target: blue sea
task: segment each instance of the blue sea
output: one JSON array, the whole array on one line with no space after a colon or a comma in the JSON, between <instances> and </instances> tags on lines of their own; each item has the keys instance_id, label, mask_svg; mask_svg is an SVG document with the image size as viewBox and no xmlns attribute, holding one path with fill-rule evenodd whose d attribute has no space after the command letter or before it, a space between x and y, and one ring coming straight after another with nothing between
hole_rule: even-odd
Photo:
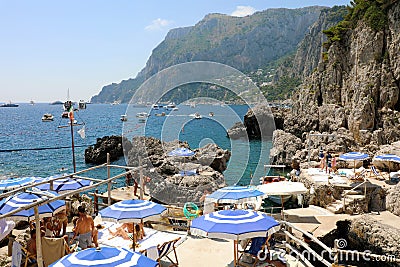
<instances>
[{"instance_id":1,"label":"blue sea","mask_svg":"<svg viewBox=\"0 0 400 267\"><path fill-rule=\"evenodd\" d=\"M194 108L186 105L179 105L179 111L168 111L163 109L151 111L151 115L144 124L134 115L141 111L149 112L149 107L134 107L123 104L118 105L102 104L88 104L86 109L77 111L74 114L78 124L84 124L86 137L82 139L77 132L84 125L74 126L75 155L77 170L81 170L94 166L84 162L84 150L90 145L96 144L96 139L108 135L119 135L123 133L130 138L136 135L143 135L156 137L166 141L177 139L188 142L191 148L195 149L208 143L215 143L221 147L232 151L232 157L224 174L227 184L249 184L252 176L256 182L264 174L263 164L268 164L269 151L272 143L258 141L230 140L225 133L235 122L242 120L249 107L243 105L198 105ZM61 119L62 105L51 105L47 103L37 103L33 105L21 103L18 108L0 108L0 176L6 177L31 176L46 177L64 172L73 172L71 145L71 130L68 126L68 119ZM106 171L102 169L91 173L90 177L106 178ZM54 122L41 122L44 113L50 113L54 115ZM127 114L129 120L122 123L119 117L123 114ZM202 115L202 119L196 120L192 116L196 111ZM113 163L120 165L125 165L125 159L122 158ZM165 117L155 117L155 113L167 112ZM211 118L210 111L215 114ZM119 170L115 170L112 174L116 174Z\"/></svg>"}]
</instances>

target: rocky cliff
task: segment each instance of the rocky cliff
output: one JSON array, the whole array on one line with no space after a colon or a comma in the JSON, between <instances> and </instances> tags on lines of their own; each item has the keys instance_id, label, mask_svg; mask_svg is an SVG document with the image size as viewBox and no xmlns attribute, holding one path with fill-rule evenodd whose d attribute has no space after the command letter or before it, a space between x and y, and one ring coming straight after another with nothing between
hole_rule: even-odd
<instances>
[{"instance_id":1,"label":"rocky cliff","mask_svg":"<svg viewBox=\"0 0 400 267\"><path fill-rule=\"evenodd\" d=\"M294 51L299 42L303 39L309 28L317 19L323 7L314 6L297 9L270 9L256 13L250 16L242 17L235 17L219 14L209 14L194 26L170 30L166 37L153 51L145 66L135 79L130 79L117 84L113 84L103 87L102 91L91 99L92 103L117 101L128 102L133 93L145 79L163 69L176 64L194 61L212 61L226 64L243 71L252 71L265 66L270 62Z\"/></svg>"},{"instance_id":2,"label":"rocky cliff","mask_svg":"<svg viewBox=\"0 0 400 267\"><path fill-rule=\"evenodd\" d=\"M295 92L292 98L292 111L284 120L284 130L302 139L306 145L311 140L312 155L319 146L339 152L363 149L370 154L374 154L380 146L400 140L400 103L399 99L400 79L400 69L398 47L400 47L400 3L396 1L359 1L349 8L349 13L344 21L325 31L328 38L324 45L320 60L317 67ZM327 136L319 138L309 138L310 131L325 132ZM304 158L308 153L307 148L304 144L303 150L298 152L298 156Z\"/></svg>"}]
</instances>

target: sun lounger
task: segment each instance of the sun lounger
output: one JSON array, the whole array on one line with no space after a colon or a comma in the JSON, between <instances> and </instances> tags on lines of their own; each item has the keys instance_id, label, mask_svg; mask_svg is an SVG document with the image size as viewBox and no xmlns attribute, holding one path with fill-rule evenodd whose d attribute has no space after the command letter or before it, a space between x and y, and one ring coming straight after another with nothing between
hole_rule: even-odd
<instances>
[{"instance_id":1,"label":"sun lounger","mask_svg":"<svg viewBox=\"0 0 400 267\"><path fill-rule=\"evenodd\" d=\"M371 171L370 173L370 177L372 176L376 178L378 180L386 180L382 173L374 166L372 166L374 165L370 166Z\"/></svg>"}]
</instances>

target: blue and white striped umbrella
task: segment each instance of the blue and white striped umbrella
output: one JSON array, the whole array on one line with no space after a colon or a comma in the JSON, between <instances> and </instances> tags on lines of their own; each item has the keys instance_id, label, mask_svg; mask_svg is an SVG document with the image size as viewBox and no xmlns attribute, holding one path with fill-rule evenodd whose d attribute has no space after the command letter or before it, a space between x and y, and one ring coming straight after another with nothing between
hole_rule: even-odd
<instances>
[{"instance_id":1,"label":"blue and white striped umbrella","mask_svg":"<svg viewBox=\"0 0 400 267\"><path fill-rule=\"evenodd\" d=\"M219 189L206 197L206 199L212 202L221 203L242 203L255 200L260 196L264 195L264 193L260 191L253 187L243 186L228 186L230 187L226 187Z\"/></svg>"},{"instance_id":2,"label":"blue and white striped umbrella","mask_svg":"<svg viewBox=\"0 0 400 267\"><path fill-rule=\"evenodd\" d=\"M38 177L18 177L20 178L15 178L1 179L0 182L0 190L10 190L27 185L34 183L36 181L42 179Z\"/></svg>"},{"instance_id":3,"label":"blue and white striped umbrella","mask_svg":"<svg viewBox=\"0 0 400 267\"><path fill-rule=\"evenodd\" d=\"M364 153L358 152L350 152L343 154L339 156L340 161L341 160L348 161L362 160L365 160L369 158L369 155Z\"/></svg>"},{"instance_id":4,"label":"blue and white striped umbrella","mask_svg":"<svg viewBox=\"0 0 400 267\"><path fill-rule=\"evenodd\" d=\"M394 154L385 154L381 155L378 155L373 158L373 160L384 161L388 161L398 163L400 163L400 157Z\"/></svg>"},{"instance_id":5,"label":"blue and white striped umbrella","mask_svg":"<svg viewBox=\"0 0 400 267\"><path fill-rule=\"evenodd\" d=\"M0 216L13 211L19 208L39 201L46 200L50 198L59 195L54 192L49 191L45 192L41 191L37 192L31 191L33 192L21 192L9 197L5 199L0 202ZM56 200L49 203L42 205L38 206L39 216L41 218L46 217L50 217L59 212L65 209L65 200ZM33 220L35 216L34 213L34 207L29 209L20 211L14 214L6 217L17 221L24 220Z\"/></svg>"},{"instance_id":6,"label":"blue and white striped umbrella","mask_svg":"<svg viewBox=\"0 0 400 267\"><path fill-rule=\"evenodd\" d=\"M126 200L118 202L104 209L99 212L101 216L102 220L109 221L124 223L128 223L130 222L137 223L141 222L145 220L152 220L159 217L160 214L167 210L165 207L159 204L150 201L144 200L132 199L134 200Z\"/></svg>"},{"instance_id":7,"label":"blue and white striped umbrella","mask_svg":"<svg viewBox=\"0 0 400 267\"><path fill-rule=\"evenodd\" d=\"M192 156L196 153L195 152L187 148L181 147L182 148L177 148L168 153L168 156L176 156L185 157Z\"/></svg>"},{"instance_id":8,"label":"blue and white striped umbrella","mask_svg":"<svg viewBox=\"0 0 400 267\"><path fill-rule=\"evenodd\" d=\"M69 254L65 256L59 260L48 266L51 267L86 267L90 266L103 267L132 267L136 266L141 267L154 267L158 265L157 262L141 254L136 252L131 251L127 250L129 249L104 246L99 248L91 248Z\"/></svg>"},{"instance_id":9,"label":"blue and white striped umbrella","mask_svg":"<svg viewBox=\"0 0 400 267\"><path fill-rule=\"evenodd\" d=\"M82 187L89 186L93 184L93 182L88 180L77 178L65 177L67 178L64 178L53 181L53 190L59 193L62 193L82 188ZM50 181L49 183L43 184L37 186L35 186L41 190L50 190ZM53 178L57 178L63 176L61 175L55 175L45 178L45 179L49 180Z\"/></svg>"},{"instance_id":10,"label":"blue and white striped umbrella","mask_svg":"<svg viewBox=\"0 0 400 267\"><path fill-rule=\"evenodd\" d=\"M193 219L190 229L192 234L213 238L219 238L239 240L256 237L264 237L268 234L271 234L279 230L279 224L276 220L264 213L250 210L241 210L225 210L213 212Z\"/></svg>"}]
</instances>

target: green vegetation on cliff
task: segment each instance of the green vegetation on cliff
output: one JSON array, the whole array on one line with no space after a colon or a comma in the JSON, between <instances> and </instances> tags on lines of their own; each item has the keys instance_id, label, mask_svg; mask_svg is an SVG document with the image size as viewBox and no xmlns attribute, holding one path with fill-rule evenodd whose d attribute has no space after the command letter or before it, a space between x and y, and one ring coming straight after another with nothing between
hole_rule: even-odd
<instances>
[{"instance_id":1,"label":"green vegetation on cliff","mask_svg":"<svg viewBox=\"0 0 400 267\"><path fill-rule=\"evenodd\" d=\"M340 41L346 31L350 29L354 29L357 25L359 21L365 21L370 28L376 31L380 31L384 29L387 25L387 12L391 5L397 0L355 0L350 2L351 5L347 7L347 13L344 20L340 22L336 25L324 31L328 38L328 42L325 44L329 47L331 43L336 41Z\"/></svg>"}]
</instances>

